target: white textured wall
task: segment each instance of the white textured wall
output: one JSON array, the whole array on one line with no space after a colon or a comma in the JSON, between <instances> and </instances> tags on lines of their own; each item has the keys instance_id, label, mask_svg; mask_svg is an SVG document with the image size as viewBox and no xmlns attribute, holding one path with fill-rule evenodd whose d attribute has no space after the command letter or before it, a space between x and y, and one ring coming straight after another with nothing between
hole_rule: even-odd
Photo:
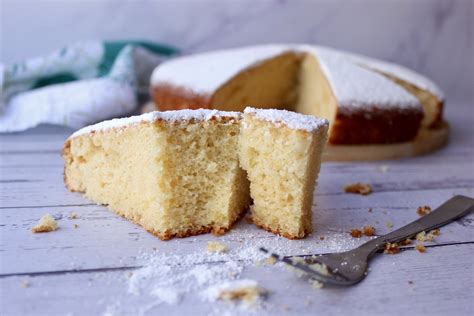
<instances>
[{"instance_id":1,"label":"white textured wall","mask_svg":"<svg viewBox=\"0 0 474 316\"><path fill-rule=\"evenodd\" d=\"M446 92L450 99L473 99L474 76L473 37L474 1L470 0L400 0L382 1L378 0L314 1L255 0L227 1L220 0L183 1L139 0L135 1L103 0L42 1L38 0L0 0L1 8L2 62L10 62L49 51L71 41L100 38L107 39L139 38L168 43L190 52L250 44L277 42L309 42L353 51L397 62L413 68L433 78Z\"/></svg>"}]
</instances>

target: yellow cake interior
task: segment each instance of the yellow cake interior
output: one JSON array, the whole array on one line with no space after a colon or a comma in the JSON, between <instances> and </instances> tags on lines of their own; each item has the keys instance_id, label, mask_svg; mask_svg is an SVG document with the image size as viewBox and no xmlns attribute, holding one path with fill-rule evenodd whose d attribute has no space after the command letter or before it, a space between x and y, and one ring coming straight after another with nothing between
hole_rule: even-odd
<instances>
[{"instance_id":1,"label":"yellow cake interior","mask_svg":"<svg viewBox=\"0 0 474 316\"><path fill-rule=\"evenodd\" d=\"M250 191L254 204L251 208L252 219L258 226L289 238L301 238L312 232L312 214L311 209L313 198L313 191L316 184L316 178L320 168L321 156L326 140L327 128L322 128L316 132L310 132L292 129L255 118L250 114L245 114L241 129L239 146L240 162L242 167L247 171L250 182Z\"/></svg>"},{"instance_id":2,"label":"yellow cake interior","mask_svg":"<svg viewBox=\"0 0 474 316\"><path fill-rule=\"evenodd\" d=\"M165 121L145 122L118 129L112 129L71 138L65 145L64 156L66 161L65 174L65 182L71 190L84 192L87 197L99 203L107 205L117 213L141 225L164 240L176 236L181 237L210 231L221 233L228 229L248 207L249 201L248 184L245 173L239 166L237 150L239 129L238 122L223 119L207 121L185 121L171 122Z\"/></svg>"},{"instance_id":3,"label":"yellow cake interior","mask_svg":"<svg viewBox=\"0 0 474 316\"><path fill-rule=\"evenodd\" d=\"M327 119L332 122L334 122L338 104L331 87L323 72L319 63L313 55L307 54L303 60L301 66L299 73L299 84L296 88L298 97L294 109L297 112L308 115L312 115L318 117Z\"/></svg>"},{"instance_id":4,"label":"yellow cake interior","mask_svg":"<svg viewBox=\"0 0 474 316\"><path fill-rule=\"evenodd\" d=\"M212 107L221 110L242 111L249 105L260 108L292 109L296 103L297 93L296 88L298 84L300 63L304 55L292 52L287 52L262 62L255 66L241 72L216 91L212 99Z\"/></svg>"}]
</instances>

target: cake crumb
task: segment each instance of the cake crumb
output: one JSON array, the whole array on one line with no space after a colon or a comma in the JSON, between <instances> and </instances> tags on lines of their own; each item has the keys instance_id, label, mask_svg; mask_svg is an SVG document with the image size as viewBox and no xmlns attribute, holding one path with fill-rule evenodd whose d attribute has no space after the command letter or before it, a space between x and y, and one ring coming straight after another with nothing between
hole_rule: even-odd
<instances>
[{"instance_id":1,"label":"cake crumb","mask_svg":"<svg viewBox=\"0 0 474 316\"><path fill-rule=\"evenodd\" d=\"M433 241L434 239L434 234L431 232L430 231L427 235L425 231L422 231L416 235L416 240L422 242L429 241Z\"/></svg>"},{"instance_id":2,"label":"cake crumb","mask_svg":"<svg viewBox=\"0 0 474 316\"><path fill-rule=\"evenodd\" d=\"M322 241L325 240L325 236L321 236L318 238Z\"/></svg>"},{"instance_id":3,"label":"cake crumb","mask_svg":"<svg viewBox=\"0 0 474 316\"><path fill-rule=\"evenodd\" d=\"M212 241L207 243L207 249L209 252L224 253L228 251L229 250L227 246L226 245L219 242L214 242Z\"/></svg>"},{"instance_id":4,"label":"cake crumb","mask_svg":"<svg viewBox=\"0 0 474 316\"><path fill-rule=\"evenodd\" d=\"M362 236L362 231L358 229L351 229L350 234L353 238L361 238Z\"/></svg>"},{"instance_id":5,"label":"cake crumb","mask_svg":"<svg viewBox=\"0 0 474 316\"><path fill-rule=\"evenodd\" d=\"M69 219L79 219L79 214L75 213L77 212L72 212L71 214L70 212Z\"/></svg>"},{"instance_id":6,"label":"cake crumb","mask_svg":"<svg viewBox=\"0 0 474 316\"><path fill-rule=\"evenodd\" d=\"M365 226L364 226L363 230L363 234L366 236L374 236L375 232L375 228L373 226L367 225Z\"/></svg>"},{"instance_id":7,"label":"cake crumb","mask_svg":"<svg viewBox=\"0 0 474 316\"><path fill-rule=\"evenodd\" d=\"M73 227L76 229L79 227L78 224L74 224Z\"/></svg>"},{"instance_id":8,"label":"cake crumb","mask_svg":"<svg viewBox=\"0 0 474 316\"><path fill-rule=\"evenodd\" d=\"M370 194L372 191L372 189L370 185L365 183L351 183L353 184L349 184L344 187L344 191L347 193L351 193L355 194L366 195Z\"/></svg>"},{"instance_id":9,"label":"cake crumb","mask_svg":"<svg viewBox=\"0 0 474 316\"><path fill-rule=\"evenodd\" d=\"M400 249L398 244L396 243L387 243L385 244L384 253L387 254L396 254L400 252Z\"/></svg>"},{"instance_id":10,"label":"cake crumb","mask_svg":"<svg viewBox=\"0 0 474 316\"><path fill-rule=\"evenodd\" d=\"M277 261L277 259L276 259L272 256L269 257L264 260L264 263L267 265L274 265Z\"/></svg>"},{"instance_id":11,"label":"cake crumb","mask_svg":"<svg viewBox=\"0 0 474 316\"><path fill-rule=\"evenodd\" d=\"M421 217L426 215L430 213L431 211L431 207L427 205L423 206L421 206L417 208L417 214Z\"/></svg>"},{"instance_id":12,"label":"cake crumb","mask_svg":"<svg viewBox=\"0 0 474 316\"><path fill-rule=\"evenodd\" d=\"M422 253L426 252L426 248L423 244L419 243L417 243L415 247L415 248L418 252Z\"/></svg>"},{"instance_id":13,"label":"cake crumb","mask_svg":"<svg viewBox=\"0 0 474 316\"><path fill-rule=\"evenodd\" d=\"M440 229L437 229L430 231L430 235L431 234L434 236L439 236L441 234Z\"/></svg>"},{"instance_id":14,"label":"cake crumb","mask_svg":"<svg viewBox=\"0 0 474 316\"><path fill-rule=\"evenodd\" d=\"M246 280L242 280L227 282L212 287L207 290L207 294L211 300L222 300L227 301L242 302L246 304L251 304L256 302L267 294L266 290L260 287L256 281L252 280Z\"/></svg>"},{"instance_id":15,"label":"cake crumb","mask_svg":"<svg viewBox=\"0 0 474 316\"><path fill-rule=\"evenodd\" d=\"M426 235L425 231L423 231L419 233L416 236L416 240L424 242L422 241L425 241L425 235Z\"/></svg>"},{"instance_id":16,"label":"cake crumb","mask_svg":"<svg viewBox=\"0 0 474 316\"><path fill-rule=\"evenodd\" d=\"M412 240L408 238L399 242L400 245L404 246L412 244Z\"/></svg>"},{"instance_id":17,"label":"cake crumb","mask_svg":"<svg viewBox=\"0 0 474 316\"><path fill-rule=\"evenodd\" d=\"M28 288L30 285L30 283L26 280L22 280L20 284L22 288Z\"/></svg>"},{"instance_id":18,"label":"cake crumb","mask_svg":"<svg viewBox=\"0 0 474 316\"><path fill-rule=\"evenodd\" d=\"M35 233L41 233L54 231L58 229L58 225L55 219L49 214L46 214L42 216L37 225L36 225L32 228L32 232Z\"/></svg>"},{"instance_id":19,"label":"cake crumb","mask_svg":"<svg viewBox=\"0 0 474 316\"><path fill-rule=\"evenodd\" d=\"M312 288L313 287L315 289L319 289L323 288L323 283L318 281L319 280L313 279L309 279L309 282Z\"/></svg>"},{"instance_id":20,"label":"cake crumb","mask_svg":"<svg viewBox=\"0 0 474 316\"><path fill-rule=\"evenodd\" d=\"M330 275L329 271L326 265L321 263L316 262L316 263L311 264L308 266L310 269L315 271L319 273L320 274L327 276L331 276Z\"/></svg>"},{"instance_id":21,"label":"cake crumb","mask_svg":"<svg viewBox=\"0 0 474 316\"><path fill-rule=\"evenodd\" d=\"M386 227L389 228L393 228L393 223L391 221L387 221L386 223Z\"/></svg>"},{"instance_id":22,"label":"cake crumb","mask_svg":"<svg viewBox=\"0 0 474 316\"><path fill-rule=\"evenodd\" d=\"M414 284L414 282L410 280L409 279L408 284L410 284L410 285Z\"/></svg>"},{"instance_id":23,"label":"cake crumb","mask_svg":"<svg viewBox=\"0 0 474 316\"><path fill-rule=\"evenodd\" d=\"M368 211L370 213L372 213L373 209L371 208L369 208Z\"/></svg>"}]
</instances>

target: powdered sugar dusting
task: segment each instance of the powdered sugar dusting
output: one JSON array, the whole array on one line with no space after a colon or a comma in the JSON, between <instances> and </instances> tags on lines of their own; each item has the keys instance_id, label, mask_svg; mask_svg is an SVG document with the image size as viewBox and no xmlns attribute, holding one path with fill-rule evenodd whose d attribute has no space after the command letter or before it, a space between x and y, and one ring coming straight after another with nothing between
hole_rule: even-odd
<instances>
[{"instance_id":1,"label":"powdered sugar dusting","mask_svg":"<svg viewBox=\"0 0 474 316\"><path fill-rule=\"evenodd\" d=\"M171 121L188 121L192 120L203 121L218 117L222 117L240 119L240 112L233 112L213 110L203 109L194 110L184 109L185 110L168 111L162 112L158 111L147 113L137 116L108 120L82 128L71 135L71 138L97 131L102 131L115 128L120 128L144 122L152 122L158 120Z\"/></svg>"},{"instance_id":2,"label":"powdered sugar dusting","mask_svg":"<svg viewBox=\"0 0 474 316\"><path fill-rule=\"evenodd\" d=\"M318 130L321 128L330 126L328 120L324 119L317 118L309 115L305 115L298 113L285 110L267 109L256 109L251 107L247 107L244 111L245 114L249 114L253 116L258 119L263 120L277 124L283 124L291 129L300 130L311 132Z\"/></svg>"},{"instance_id":3,"label":"powdered sugar dusting","mask_svg":"<svg viewBox=\"0 0 474 316\"><path fill-rule=\"evenodd\" d=\"M261 61L275 56L287 51L291 51L293 46L287 45L264 45L260 46L256 46L216 51L181 57L162 64L153 71L150 82L153 86L169 83L191 89L193 92L201 94L210 94L239 72Z\"/></svg>"},{"instance_id":4,"label":"powdered sugar dusting","mask_svg":"<svg viewBox=\"0 0 474 316\"><path fill-rule=\"evenodd\" d=\"M325 48L325 50L329 51L333 54L338 54L351 61L358 64L364 65L375 70L395 76L420 88L428 91L434 95L440 100L444 100L444 93L432 80L404 66L361 55L353 53L339 51L332 49Z\"/></svg>"},{"instance_id":5,"label":"powdered sugar dusting","mask_svg":"<svg viewBox=\"0 0 474 316\"><path fill-rule=\"evenodd\" d=\"M422 111L419 101L412 95L404 89L382 75L358 65L345 58L343 54L335 54L332 50L328 50L324 48L318 48L308 47L307 49L316 55L324 72L325 73L342 110L349 111L374 108L387 109L415 109Z\"/></svg>"}]
</instances>

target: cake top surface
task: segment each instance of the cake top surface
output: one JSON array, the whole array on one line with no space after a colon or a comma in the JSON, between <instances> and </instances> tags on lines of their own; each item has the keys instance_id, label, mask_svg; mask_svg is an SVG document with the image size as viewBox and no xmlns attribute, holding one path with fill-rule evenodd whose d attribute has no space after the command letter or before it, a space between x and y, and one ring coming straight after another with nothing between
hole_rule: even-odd
<instances>
[{"instance_id":1,"label":"cake top surface","mask_svg":"<svg viewBox=\"0 0 474 316\"><path fill-rule=\"evenodd\" d=\"M336 54L332 51L321 47L307 46L304 49L316 56L323 70L342 109L349 111L357 110L361 108L408 109L422 110L418 99L394 82L380 74L358 65L345 58L343 54Z\"/></svg>"},{"instance_id":2,"label":"cake top surface","mask_svg":"<svg viewBox=\"0 0 474 316\"><path fill-rule=\"evenodd\" d=\"M206 121L217 117L226 118L231 118L240 119L242 113L238 112L223 111L203 109L193 110L186 109L184 110L168 111L164 112L156 111L136 116L131 116L131 117L108 120L92 125L83 128L72 134L70 138L90 133L92 132L124 127L143 122L153 122L159 120L172 122L198 120L199 121Z\"/></svg>"},{"instance_id":3,"label":"cake top surface","mask_svg":"<svg viewBox=\"0 0 474 316\"><path fill-rule=\"evenodd\" d=\"M309 132L313 132L323 127L328 127L329 125L328 120L315 117L310 115L306 115L298 113L285 110L267 109L258 109L250 107L246 107L244 111L245 114L249 114L258 119L266 121L277 124L285 124L288 128L296 130L301 130Z\"/></svg>"},{"instance_id":4,"label":"cake top surface","mask_svg":"<svg viewBox=\"0 0 474 316\"><path fill-rule=\"evenodd\" d=\"M328 51L331 51L332 53L341 55L357 64L363 65L369 68L397 77L402 80L412 84L435 95L440 100L444 100L445 97L443 92L438 85L428 78L408 68L401 65L353 53L339 51L328 48L324 48Z\"/></svg>"}]
</instances>

